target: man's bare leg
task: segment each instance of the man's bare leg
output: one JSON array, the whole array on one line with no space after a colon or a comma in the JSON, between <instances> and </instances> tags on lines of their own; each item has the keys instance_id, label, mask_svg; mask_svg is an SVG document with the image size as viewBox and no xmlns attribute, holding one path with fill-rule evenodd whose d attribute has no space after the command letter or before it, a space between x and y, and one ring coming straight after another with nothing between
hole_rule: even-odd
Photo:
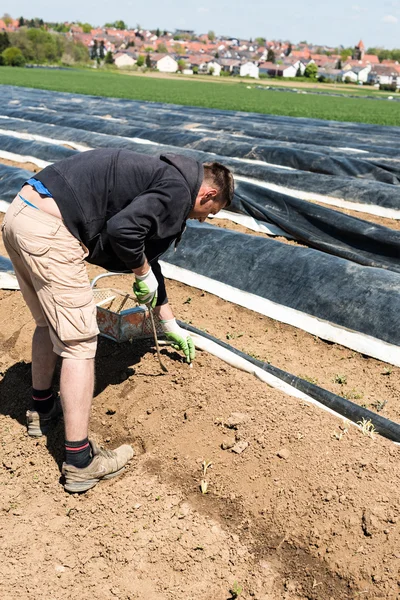
<instances>
[{"instance_id":1,"label":"man's bare leg","mask_svg":"<svg viewBox=\"0 0 400 600\"><path fill-rule=\"evenodd\" d=\"M90 359L70 359L64 358L62 364L60 386L60 392L65 424L65 439L71 442L83 440L88 437L88 430L91 406L93 396L94 382L94 358Z\"/></svg>"},{"instance_id":2,"label":"man's bare leg","mask_svg":"<svg viewBox=\"0 0 400 600\"><path fill-rule=\"evenodd\" d=\"M53 351L53 345L50 338L48 327L36 327L33 337L32 344L32 385L35 390L46 390L51 387L55 368L58 356Z\"/></svg>"}]
</instances>

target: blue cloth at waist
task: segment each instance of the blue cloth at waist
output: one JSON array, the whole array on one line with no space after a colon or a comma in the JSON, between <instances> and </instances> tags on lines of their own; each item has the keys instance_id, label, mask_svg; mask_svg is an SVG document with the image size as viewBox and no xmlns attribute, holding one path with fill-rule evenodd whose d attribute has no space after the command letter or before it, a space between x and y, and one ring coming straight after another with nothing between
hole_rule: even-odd
<instances>
[{"instance_id":1,"label":"blue cloth at waist","mask_svg":"<svg viewBox=\"0 0 400 600\"><path fill-rule=\"evenodd\" d=\"M53 197L49 190L43 185L43 183L34 178L31 178L25 182L28 184L32 186L40 195L48 197Z\"/></svg>"}]
</instances>

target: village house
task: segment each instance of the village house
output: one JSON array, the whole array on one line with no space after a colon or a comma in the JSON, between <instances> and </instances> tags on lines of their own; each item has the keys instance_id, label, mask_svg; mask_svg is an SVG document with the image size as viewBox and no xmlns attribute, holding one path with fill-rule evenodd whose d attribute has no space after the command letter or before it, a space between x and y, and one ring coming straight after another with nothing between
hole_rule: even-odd
<instances>
[{"instance_id":1,"label":"village house","mask_svg":"<svg viewBox=\"0 0 400 600\"><path fill-rule=\"evenodd\" d=\"M222 71L231 73L232 74L239 74L241 65L240 60L236 59L228 58L219 58L218 61Z\"/></svg>"},{"instance_id":2,"label":"village house","mask_svg":"<svg viewBox=\"0 0 400 600\"><path fill-rule=\"evenodd\" d=\"M174 73L178 71L178 63L171 55L167 54L154 53L150 55L150 59L152 68L156 68L158 71L168 73Z\"/></svg>"},{"instance_id":3,"label":"village house","mask_svg":"<svg viewBox=\"0 0 400 600\"><path fill-rule=\"evenodd\" d=\"M368 75L368 83L373 85L377 84L382 85L390 85L395 84L399 89L400 85L400 68L397 66L388 66L379 64L372 67Z\"/></svg>"},{"instance_id":4,"label":"village house","mask_svg":"<svg viewBox=\"0 0 400 600\"><path fill-rule=\"evenodd\" d=\"M213 75L214 76L220 76L221 69L221 65L215 60L211 60L207 65L207 72Z\"/></svg>"},{"instance_id":5,"label":"village house","mask_svg":"<svg viewBox=\"0 0 400 600\"><path fill-rule=\"evenodd\" d=\"M371 70L371 65L358 66L354 66L346 65L343 69L343 75L342 77L343 81L359 82L366 83L368 80L368 75Z\"/></svg>"},{"instance_id":6,"label":"village house","mask_svg":"<svg viewBox=\"0 0 400 600\"><path fill-rule=\"evenodd\" d=\"M240 71L239 73L241 77L245 77L247 76L253 78L259 78L259 68L255 63L251 62L246 62L240 66Z\"/></svg>"},{"instance_id":7,"label":"village house","mask_svg":"<svg viewBox=\"0 0 400 600\"><path fill-rule=\"evenodd\" d=\"M282 77L291 78L296 77L297 71L296 66L292 65L277 64L270 62L259 63L259 75L267 75L271 77Z\"/></svg>"},{"instance_id":8,"label":"village house","mask_svg":"<svg viewBox=\"0 0 400 600\"><path fill-rule=\"evenodd\" d=\"M137 60L137 56L135 54L128 52L117 52L114 56L114 64L119 68L123 68L132 67L136 64Z\"/></svg>"}]
</instances>

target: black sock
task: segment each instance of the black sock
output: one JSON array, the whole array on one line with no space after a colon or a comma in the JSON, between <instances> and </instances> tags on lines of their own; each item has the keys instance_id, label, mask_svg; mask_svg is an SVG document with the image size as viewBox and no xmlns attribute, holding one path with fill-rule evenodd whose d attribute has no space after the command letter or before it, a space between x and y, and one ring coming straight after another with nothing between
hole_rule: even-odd
<instances>
[{"instance_id":1,"label":"black sock","mask_svg":"<svg viewBox=\"0 0 400 600\"><path fill-rule=\"evenodd\" d=\"M32 387L32 391L33 409L40 413L47 413L54 407L55 396L51 388L44 390L37 390Z\"/></svg>"},{"instance_id":2,"label":"black sock","mask_svg":"<svg viewBox=\"0 0 400 600\"><path fill-rule=\"evenodd\" d=\"M72 465L79 468L83 468L89 465L92 459L91 452L91 447L89 443L88 438L83 439L85 440L70 442L65 440L66 462L67 464Z\"/></svg>"}]
</instances>

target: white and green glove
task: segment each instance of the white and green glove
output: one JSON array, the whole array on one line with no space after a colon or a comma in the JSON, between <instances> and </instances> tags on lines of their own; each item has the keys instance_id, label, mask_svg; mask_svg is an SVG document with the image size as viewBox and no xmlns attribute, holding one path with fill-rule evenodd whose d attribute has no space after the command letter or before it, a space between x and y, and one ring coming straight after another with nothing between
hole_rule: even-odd
<instances>
[{"instance_id":1,"label":"white and green glove","mask_svg":"<svg viewBox=\"0 0 400 600\"><path fill-rule=\"evenodd\" d=\"M133 285L133 291L140 305L141 304L145 304L150 305L152 309L156 306L157 298L158 282L150 266L149 271L144 275L139 276L135 274L135 281Z\"/></svg>"},{"instance_id":2,"label":"white and green glove","mask_svg":"<svg viewBox=\"0 0 400 600\"><path fill-rule=\"evenodd\" d=\"M193 341L188 332L180 327L175 319L163 320L161 321L166 337L173 344L171 344L174 349L182 351L185 356L187 362L190 363L195 357L195 346Z\"/></svg>"}]
</instances>

